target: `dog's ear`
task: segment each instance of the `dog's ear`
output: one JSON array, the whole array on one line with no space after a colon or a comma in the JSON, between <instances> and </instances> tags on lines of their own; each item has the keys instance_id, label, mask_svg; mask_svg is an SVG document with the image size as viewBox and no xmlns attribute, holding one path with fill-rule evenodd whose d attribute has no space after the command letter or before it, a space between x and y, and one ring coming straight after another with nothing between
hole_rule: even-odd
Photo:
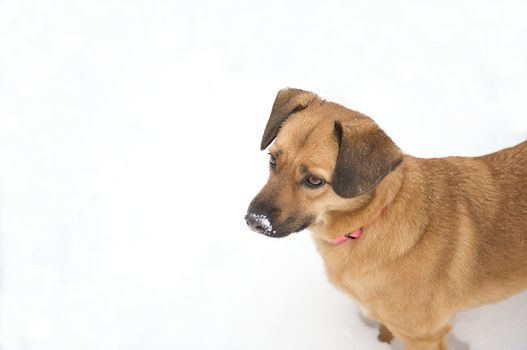
<instances>
[{"instance_id":1,"label":"dog's ear","mask_svg":"<svg viewBox=\"0 0 527 350\"><path fill-rule=\"evenodd\" d=\"M398 166L402 160L402 153L389 137L377 126L371 122L340 122L336 121L334 130L336 139L339 145L339 150L332 181L332 187L339 196L347 198L356 197L372 190L384 177Z\"/></svg>"},{"instance_id":2,"label":"dog's ear","mask_svg":"<svg viewBox=\"0 0 527 350\"><path fill-rule=\"evenodd\" d=\"M274 102L271 113L264 132L261 143L261 150L265 150L276 137L281 126L287 119L292 114L306 108L308 104L318 97L316 94L298 89L285 88L279 91Z\"/></svg>"}]
</instances>

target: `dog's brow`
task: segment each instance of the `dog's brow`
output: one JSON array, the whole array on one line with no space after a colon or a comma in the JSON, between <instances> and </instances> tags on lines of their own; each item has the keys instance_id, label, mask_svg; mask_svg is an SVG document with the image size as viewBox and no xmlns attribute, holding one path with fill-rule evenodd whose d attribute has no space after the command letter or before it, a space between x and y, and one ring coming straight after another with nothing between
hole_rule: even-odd
<instances>
[{"instance_id":1,"label":"dog's brow","mask_svg":"<svg viewBox=\"0 0 527 350\"><path fill-rule=\"evenodd\" d=\"M300 167L302 173L307 174L315 174L316 172L311 171L306 165L302 164Z\"/></svg>"},{"instance_id":2,"label":"dog's brow","mask_svg":"<svg viewBox=\"0 0 527 350\"><path fill-rule=\"evenodd\" d=\"M276 158L283 154L283 150L277 150L275 151L270 151L270 153L272 153L275 158L276 156Z\"/></svg>"},{"instance_id":3,"label":"dog's brow","mask_svg":"<svg viewBox=\"0 0 527 350\"><path fill-rule=\"evenodd\" d=\"M323 178L328 184L330 183L329 180L326 175L325 171L319 170L321 171L314 171L310 170L308 166L304 164L301 164L300 167L301 172L306 175L314 175Z\"/></svg>"}]
</instances>

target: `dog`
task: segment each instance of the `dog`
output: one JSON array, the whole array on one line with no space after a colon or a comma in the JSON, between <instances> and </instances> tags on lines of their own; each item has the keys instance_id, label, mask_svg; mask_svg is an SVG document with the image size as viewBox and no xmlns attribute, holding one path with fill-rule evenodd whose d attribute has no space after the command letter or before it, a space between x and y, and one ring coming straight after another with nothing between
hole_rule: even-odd
<instances>
[{"instance_id":1,"label":"dog","mask_svg":"<svg viewBox=\"0 0 527 350\"><path fill-rule=\"evenodd\" d=\"M261 141L262 151L270 145L269 180L250 204L245 219L252 230L270 237L283 237L309 228L315 244L323 260L329 281L357 302L365 316L381 323L379 340L388 342L397 336L409 350L446 350L451 317L457 312L508 297L527 288L527 141L510 148L479 157L416 158L402 152L370 117L323 99L311 92L288 88L278 92Z\"/></svg>"}]
</instances>

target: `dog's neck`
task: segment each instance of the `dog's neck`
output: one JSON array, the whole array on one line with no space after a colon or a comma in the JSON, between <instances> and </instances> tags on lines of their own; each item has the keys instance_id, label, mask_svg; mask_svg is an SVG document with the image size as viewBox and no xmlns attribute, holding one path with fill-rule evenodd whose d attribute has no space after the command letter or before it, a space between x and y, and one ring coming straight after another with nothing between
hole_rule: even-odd
<instances>
[{"instance_id":1,"label":"dog's neck","mask_svg":"<svg viewBox=\"0 0 527 350\"><path fill-rule=\"evenodd\" d=\"M419 198L411 197L408 188L415 186L423 180L407 176L414 165L411 156L407 165L405 161L379 184L359 209L331 213L323 223L314 227L310 227L315 244L320 254L326 259L342 261L355 261L353 270L357 278L366 274L377 268L406 254L417 245L425 231L422 223L427 219L410 216L405 216L410 208ZM362 227L364 228L360 239L350 240L340 244L334 243L337 237ZM394 227L400 227L402 219L405 226L404 230L393 230Z\"/></svg>"},{"instance_id":2,"label":"dog's neck","mask_svg":"<svg viewBox=\"0 0 527 350\"><path fill-rule=\"evenodd\" d=\"M419 240L419 232L411 236L400 236L400 231L393 231L401 217L414 199L408 197L406 181L411 181L407 176L405 161L384 179L369 196L365 198L359 209L352 209L348 211L331 212L321 224L310 228L314 242L325 263L327 268L344 265L354 267L346 270L359 280L386 263L406 254ZM363 233L359 239L348 240L340 244L335 244L335 238L362 227Z\"/></svg>"},{"instance_id":3,"label":"dog's neck","mask_svg":"<svg viewBox=\"0 0 527 350\"><path fill-rule=\"evenodd\" d=\"M311 231L319 238L326 242L334 244L342 243L347 240L343 236L358 238L363 234L367 234L368 229L380 219L389 208L391 204L395 199L401 187L403 179L402 171L396 170L387 176L377 187L372 193L364 195L363 198L354 199L354 208L349 210L330 211L320 224L311 228Z\"/></svg>"}]
</instances>

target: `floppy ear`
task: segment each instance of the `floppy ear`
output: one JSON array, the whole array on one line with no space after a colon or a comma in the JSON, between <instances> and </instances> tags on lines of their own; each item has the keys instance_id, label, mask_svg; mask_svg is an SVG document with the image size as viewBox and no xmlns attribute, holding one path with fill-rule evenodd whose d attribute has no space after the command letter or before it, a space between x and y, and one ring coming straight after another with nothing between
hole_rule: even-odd
<instances>
[{"instance_id":1,"label":"floppy ear","mask_svg":"<svg viewBox=\"0 0 527 350\"><path fill-rule=\"evenodd\" d=\"M389 137L378 127L374 124L354 121L350 122L342 122L335 121L335 135L339 146L339 150L332 182L332 186L335 192L341 197L350 198L358 196L368 192L374 188L386 175L397 167L402 162L402 153Z\"/></svg>"},{"instance_id":2,"label":"floppy ear","mask_svg":"<svg viewBox=\"0 0 527 350\"><path fill-rule=\"evenodd\" d=\"M264 132L261 143L261 151L268 147L271 142L275 139L281 126L287 119L291 115L307 107L308 104L318 97L316 94L298 89L285 88L279 91L274 102L271 113Z\"/></svg>"}]
</instances>

